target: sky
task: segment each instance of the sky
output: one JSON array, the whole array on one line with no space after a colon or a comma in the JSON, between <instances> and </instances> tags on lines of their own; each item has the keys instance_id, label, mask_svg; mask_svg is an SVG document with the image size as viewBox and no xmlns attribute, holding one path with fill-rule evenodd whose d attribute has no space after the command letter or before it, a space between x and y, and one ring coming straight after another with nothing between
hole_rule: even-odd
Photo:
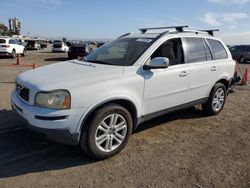
<instances>
[{"instance_id":1,"label":"sky","mask_svg":"<svg viewBox=\"0 0 250 188\"><path fill-rule=\"evenodd\" d=\"M140 27L148 27L176 25L189 25L189 29L221 29L216 35L226 41L226 43L231 44L250 43L250 0L171 0L173 1L162 0L90 0L0 0L1 9L0 14L0 23L8 24L8 17L17 17L21 22L21 34L35 36L43 36L51 38L63 37L77 39L111 39L128 32L137 32Z\"/></svg>"}]
</instances>

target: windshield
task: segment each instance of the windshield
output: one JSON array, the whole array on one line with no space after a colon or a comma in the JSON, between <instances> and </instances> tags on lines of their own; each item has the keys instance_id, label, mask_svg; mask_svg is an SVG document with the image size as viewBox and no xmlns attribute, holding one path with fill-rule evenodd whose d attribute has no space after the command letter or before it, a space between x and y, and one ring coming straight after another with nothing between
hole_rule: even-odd
<instances>
[{"instance_id":1,"label":"windshield","mask_svg":"<svg viewBox=\"0 0 250 188\"><path fill-rule=\"evenodd\" d=\"M117 39L98 48L87 56L86 55L85 60L90 62L97 63L114 65L123 66L128 66L133 65L138 58L143 54L150 45L154 42L153 39L145 38L119 38L121 39Z\"/></svg>"}]
</instances>

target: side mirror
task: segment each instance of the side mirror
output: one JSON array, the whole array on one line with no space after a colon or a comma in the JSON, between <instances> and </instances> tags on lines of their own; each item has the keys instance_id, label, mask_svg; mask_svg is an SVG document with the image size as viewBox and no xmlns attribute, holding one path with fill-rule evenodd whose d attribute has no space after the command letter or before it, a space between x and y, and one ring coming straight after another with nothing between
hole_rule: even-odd
<instances>
[{"instance_id":1,"label":"side mirror","mask_svg":"<svg viewBox=\"0 0 250 188\"><path fill-rule=\"evenodd\" d=\"M168 68L169 64L169 59L165 57L156 57L154 58L150 61L149 65L144 65L143 68L144 70L157 69L164 69Z\"/></svg>"}]
</instances>

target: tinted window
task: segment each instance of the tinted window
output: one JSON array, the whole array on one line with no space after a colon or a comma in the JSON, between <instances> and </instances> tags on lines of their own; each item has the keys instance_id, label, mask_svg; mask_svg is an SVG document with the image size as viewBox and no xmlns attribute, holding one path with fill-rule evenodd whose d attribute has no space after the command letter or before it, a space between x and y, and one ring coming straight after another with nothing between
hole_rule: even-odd
<instances>
[{"instance_id":1,"label":"tinted window","mask_svg":"<svg viewBox=\"0 0 250 188\"><path fill-rule=\"evenodd\" d=\"M206 54L205 49L203 44L203 40L200 38L186 38L187 48L187 63L191 63L198 62L206 61Z\"/></svg>"},{"instance_id":2,"label":"tinted window","mask_svg":"<svg viewBox=\"0 0 250 188\"><path fill-rule=\"evenodd\" d=\"M0 44L2 44L6 43L6 40L2 39L0 39Z\"/></svg>"},{"instance_id":3,"label":"tinted window","mask_svg":"<svg viewBox=\"0 0 250 188\"><path fill-rule=\"evenodd\" d=\"M244 46L243 49L244 52L249 52L250 51L250 47L248 46Z\"/></svg>"},{"instance_id":4,"label":"tinted window","mask_svg":"<svg viewBox=\"0 0 250 188\"><path fill-rule=\"evenodd\" d=\"M246 51L249 52L250 52L250 46L246 46Z\"/></svg>"},{"instance_id":5,"label":"tinted window","mask_svg":"<svg viewBox=\"0 0 250 188\"><path fill-rule=\"evenodd\" d=\"M225 49L221 43L221 42L215 40L209 39L207 39L208 42L211 48L211 50L215 60L222 59L227 59L228 57Z\"/></svg>"},{"instance_id":6,"label":"tinted window","mask_svg":"<svg viewBox=\"0 0 250 188\"><path fill-rule=\"evenodd\" d=\"M9 44L14 44L14 42L11 38L9 41Z\"/></svg>"}]
</instances>

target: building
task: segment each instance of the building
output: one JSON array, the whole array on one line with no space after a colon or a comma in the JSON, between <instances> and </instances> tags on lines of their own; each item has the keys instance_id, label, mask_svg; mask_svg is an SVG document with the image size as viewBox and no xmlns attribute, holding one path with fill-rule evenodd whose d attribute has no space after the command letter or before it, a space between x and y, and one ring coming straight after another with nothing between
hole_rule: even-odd
<instances>
[{"instance_id":1,"label":"building","mask_svg":"<svg viewBox=\"0 0 250 188\"><path fill-rule=\"evenodd\" d=\"M8 29L6 25L5 27L5 25L0 23L0 35L8 35L9 34L9 30Z\"/></svg>"},{"instance_id":2,"label":"building","mask_svg":"<svg viewBox=\"0 0 250 188\"><path fill-rule=\"evenodd\" d=\"M21 23L18 18L14 17L16 18L9 18L9 32L14 35L20 35L21 25Z\"/></svg>"}]
</instances>

